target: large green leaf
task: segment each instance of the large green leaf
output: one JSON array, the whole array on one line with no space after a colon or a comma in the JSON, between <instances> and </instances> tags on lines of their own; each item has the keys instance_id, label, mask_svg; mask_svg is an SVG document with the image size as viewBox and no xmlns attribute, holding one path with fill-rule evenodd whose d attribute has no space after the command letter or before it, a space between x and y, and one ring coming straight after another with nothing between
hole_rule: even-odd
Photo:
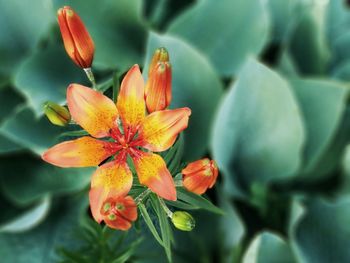
<instances>
[{"instance_id":1,"label":"large green leaf","mask_svg":"<svg viewBox=\"0 0 350 263\"><path fill-rule=\"evenodd\" d=\"M58 258L56 254L56 248L59 246L69 246L72 248L77 245L72 240L72 235L77 228L80 216L87 207L87 198L76 198L66 198L60 201L61 202L56 201L48 219L37 227L27 232L16 234L0 234L0 250L1 260L4 262L29 263L38 263L57 262Z\"/></svg>"},{"instance_id":2,"label":"large green leaf","mask_svg":"<svg viewBox=\"0 0 350 263\"><path fill-rule=\"evenodd\" d=\"M171 108L185 107L189 107L192 111L189 122L189 126L184 132L185 146L184 155L186 160L193 160L201 157L207 148L207 142L209 137L209 133L215 109L222 93L222 86L219 79L210 65L205 58L189 45L177 38L166 35L159 35L152 33L149 38L147 50L146 65L149 63L155 49L159 47L164 47L168 49L173 71L173 80L172 84L173 98ZM147 72L147 65L144 71Z\"/></svg>"},{"instance_id":3,"label":"large green leaf","mask_svg":"<svg viewBox=\"0 0 350 263\"><path fill-rule=\"evenodd\" d=\"M64 50L63 46L50 46L45 49L36 52L26 60L23 63L19 69L15 77L15 83L17 90L25 95L30 106L34 109L37 116L43 114L43 104L49 100L59 103L64 103L66 96L66 88L71 83L80 83L86 79L84 72L75 66L69 59Z\"/></svg>"},{"instance_id":4,"label":"large green leaf","mask_svg":"<svg viewBox=\"0 0 350 263\"><path fill-rule=\"evenodd\" d=\"M252 182L259 182L264 184L271 180L277 180L293 176L301 164L301 152L304 139L304 129L298 106L288 83L276 73L251 58L239 74L238 79L227 93L219 110L214 127L212 145L214 157L225 177L235 178L235 182L248 190L252 187Z\"/></svg>"},{"instance_id":5,"label":"large green leaf","mask_svg":"<svg viewBox=\"0 0 350 263\"><path fill-rule=\"evenodd\" d=\"M282 238L275 234L268 232L263 232L256 236L250 244L248 249L245 254L243 261L243 263L292 263L296 262L293 257L290 247L288 245Z\"/></svg>"},{"instance_id":6,"label":"large green leaf","mask_svg":"<svg viewBox=\"0 0 350 263\"><path fill-rule=\"evenodd\" d=\"M89 183L93 168L60 168L46 163L40 159L27 154L23 154L19 155L14 155L0 158L0 178L2 191L11 200L21 205L29 204L48 194L61 194L79 191L85 188Z\"/></svg>"},{"instance_id":7,"label":"large green leaf","mask_svg":"<svg viewBox=\"0 0 350 263\"><path fill-rule=\"evenodd\" d=\"M0 75L4 75L8 77L26 55L28 55L37 44L52 24L53 20L51 9L51 0L38 0L28 1L14 0L12 1L0 0L0 30L1 34L0 43L0 55L1 59L0 64Z\"/></svg>"},{"instance_id":8,"label":"large green leaf","mask_svg":"<svg viewBox=\"0 0 350 263\"><path fill-rule=\"evenodd\" d=\"M1 107L0 108L0 123L13 112L14 112L16 108L20 105L24 103L24 99L13 89L10 87L5 87L0 89L0 103Z\"/></svg>"},{"instance_id":9,"label":"large green leaf","mask_svg":"<svg viewBox=\"0 0 350 263\"><path fill-rule=\"evenodd\" d=\"M259 0L249 0L241 1L223 0L219 1L207 0L202 0L179 16L169 27L168 32L182 37L191 43L208 56L215 67L222 75L229 76L237 72L242 65L249 54L259 54L268 40L269 21L267 12L263 3Z\"/></svg>"},{"instance_id":10,"label":"large green leaf","mask_svg":"<svg viewBox=\"0 0 350 263\"><path fill-rule=\"evenodd\" d=\"M326 73L330 57L329 48L326 40L324 36L324 22L325 18L324 13L327 6L317 3L317 1L311 2L305 1L300 3L299 10L300 18L297 22L290 38L289 47L290 53L299 69L303 73L307 75L321 75Z\"/></svg>"},{"instance_id":11,"label":"large green leaf","mask_svg":"<svg viewBox=\"0 0 350 263\"><path fill-rule=\"evenodd\" d=\"M74 1L66 0L55 0L55 7L58 8L65 5L69 5L73 7L75 11L79 14L86 25L95 43L95 48L96 52L93 65L102 69L117 68L124 70L136 63L142 63L143 58L144 44L147 36L144 23L142 24L141 16L142 10L142 0L100 0L97 5L95 0L78 0Z\"/></svg>"},{"instance_id":12,"label":"large green leaf","mask_svg":"<svg viewBox=\"0 0 350 263\"><path fill-rule=\"evenodd\" d=\"M26 231L34 227L40 223L42 222L42 221L46 216L50 207L50 198L46 197L44 197L41 201L29 210L24 213L22 213L14 219L1 225L0 228L0 233L16 233Z\"/></svg>"},{"instance_id":13,"label":"large green leaf","mask_svg":"<svg viewBox=\"0 0 350 263\"><path fill-rule=\"evenodd\" d=\"M307 175L307 179L314 178L315 176L319 177L328 172L332 169L334 165L329 158L322 158L322 155L326 154L335 140L341 139L337 133L338 129L344 129L345 127L340 125L343 121L349 97L349 93L350 89L347 85L333 81L306 79L295 79L291 81L292 86L301 108L305 122L306 131L307 136L304 153L304 167L302 172ZM336 163L340 163L340 156L338 157ZM341 143L343 149L347 144Z\"/></svg>"},{"instance_id":14,"label":"large green leaf","mask_svg":"<svg viewBox=\"0 0 350 263\"><path fill-rule=\"evenodd\" d=\"M22 149L24 149L21 146L15 143L6 137L0 134L0 154L5 154L21 150Z\"/></svg>"},{"instance_id":15,"label":"large green leaf","mask_svg":"<svg viewBox=\"0 0 350 263\"><path fill-rule=\"evenodd\" d=\"M292 222L290 230L294 249L298 259L298 262L305 263L350 262L350 252L348 248L350 244L350 237L349 239L350 227L349 223L350 217L350 201L348 197L330 202L320 199L315 199L306 203L304 213L299 213Z\"/></svg>"},{"instance_id":16,"label":"large green leaf","mask_svg":"<svg viewBox=\"0 0 350 263\"><path fill-rule=\"evenodd\" d=\"M52 125L45 116L38 119L34 116L34 112L25 107L20 109L14 114L7 119L3 123L0 127L0 134L15 143L29 149L35 153L39 155L43 153L46 149L52 146L57 142L57 138L59 134L63 131L63 128L56 126Z\"/></svg>"}]
</instances>

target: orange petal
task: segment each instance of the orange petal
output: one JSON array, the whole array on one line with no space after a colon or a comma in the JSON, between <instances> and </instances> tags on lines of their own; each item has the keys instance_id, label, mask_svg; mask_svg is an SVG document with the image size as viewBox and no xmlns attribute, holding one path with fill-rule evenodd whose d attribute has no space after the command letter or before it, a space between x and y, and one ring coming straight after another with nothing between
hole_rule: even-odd
<instances>
[{"instance_id":1,"label":"orange petal","mask_svg":"<svg viewBox=\"0 0 350 263\"><path fill-rule=\"evenodd\" d=\"M170 63L166 62L159 62L155 67L150 76L146 84L145 93L145 98L147 109L149 113L166 109L170 105L171 99L171 67Z\"/></svg>"},{"instance_id":2,"label":"orange petal","mask_svg":"<svg viewBox=\"0 0 350 263\"><path fill-rule=\"evenodd\" d=\"M64 142L56 145L49 149L42 155L42 159L47 162L57 166L64 167L82 167L97 166L104 160L113 154L116 150L117 145L113 143L94 139L86 136L78 139Z\"/></svg>"},{"instance_id":3,"label":"orange petal","mask_svg":"<svg viewBox=\"0 0 350 263\"><path fill-rule=\"evenodd\" d=\"M217 179L218 175L218 169L215 161L214 161L207 158L190 163L187 167L182 170L183 178L183 186L189 191L193 192L197 194L202 194L209 188L213 187Z\"/></svg>"},{"instance_id":4,"label":"orange petal","mask_svg":"<svg viewBox=\"0 0 350 263\"><path fill-rule=\"evenodd\" d=\"M91 211L94 218L97 222L101 221L103 216L100 213L103 202L107 199L111 197L116 198L126 195L129 191L132 185L133 176L130 170L126 163L122 163L115 161L111 161L99 167L93 175L91 181L91 189L89 194Z\"/></svg>"},{"instance_id":5,"label":"orange petal","mask_svg":"<svg viewBox=\"0 0 350 263\"><path fill-rule=\"evenodd\" d=\"M133 158L136 170L140 183L147 186L154 192L161 197L166 199L176 201L176 191L174 182L172 177L166 166L165 162L159 155L150 153L138 152L141 154Z\"/></svg>"},{"instance_id":6,"label":"orange petal","mask_svg":"<svg viewBox=\"0 0 350 263\"><path fill-rule=\"evenodd\" d=\"M121 88L118 96L117 107L120 115L123 122L124 128L136 128L139 123L144 119L145 113L144 90L144 82L138 65L134 65L128 72L124 78L121 84Z\"/></svg>"},{"instance_id":7,"label":"orange petal","mask_svg":"<svg viewBox=\"0 0 350 263\"><path fill-rule=\"evenodd\" d=\"M174 143L179 133L183 130L188 127L188 121L191 111L189 108L180 108L173 110L167 110L154 112L146 117L140 127L140 135L141 145L151 151L155 151L157 152L164 151L171 147Z\"/></svg>"},{"instance_id":8,"label":"orange petal","mask_svg":"<svg viewBox=\"0 0 350 263\"><path fill-rule=\"evenodd\" d=\"M94 137L99 138L109 136L109 132L113 127L118 116L117 108L112 100L105 96L101 93L93 90L87 87L77 84L71 84L67 90L67 101L69 109L73 119L82 127Z\"/></svg>"},{"instance_id":9,"label":"orange petal","mask_svg":"<svg viewBox=\"0 0 350 263\"><path fill-rule=\"evenodd\" d=\"M91 67L92 62L94 54L94 45L93 41L84 24L78 15L70 7L66 6L59 9L58 12L58 20L65 48L67 53L74 62L79 66L83 68L87 68Z\"/></svg>"}]
</instances>

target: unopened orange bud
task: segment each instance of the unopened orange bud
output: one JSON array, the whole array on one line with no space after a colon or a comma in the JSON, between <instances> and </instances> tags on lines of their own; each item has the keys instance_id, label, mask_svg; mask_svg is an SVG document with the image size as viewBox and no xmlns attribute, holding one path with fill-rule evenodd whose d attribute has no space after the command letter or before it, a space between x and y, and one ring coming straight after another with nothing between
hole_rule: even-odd
<instances>
[{"instance_id":1,"label":"unopened orange bud","mask_svg":"<svg viewBox=\"0 0 350 263\"><path fill-rule=\"evenodd\" d=\"M207 158L198 160L187 165L187 167L182 170L183 180L183 185L187 190L200 195L204 193L208 188L212 188L216 181L218 176L218 168L215 161Z\"/></svg>"},{"instance_id":2,"label":"unopened orange bud","mask_svg":"<svg viewBox=\"0 0 350 263\"><path fill-rule=\"evenodd\" d=\"M93 60L94 52L95 47L93 41L84 24L78 15L74 11L71 7L65 6L58 10L58 21L64 44L66 51L71 59L81 68L90 68Z\"/></svg>"},{"instance_id":3,"label":"unopened orange bud","mask_svg":"<svg viewBox=\"0 0 350 263\"><path fill-rule=\"evenodd\" d=\"M163 47L156 49L152 58L149 68L148 76L149 78L152 72L156 67L159 62L169 62L169 54L167 50Z\"/></svg>"},{"instance_id":4,"label":"unopened orange bud","mask_svg":"<svg viewBox=\"0 0 350 263\"><path fill-rule=\"evenodd\" d=\"M172 77L171 70L171 66L169 62L158 62L151 74L146 84L145 91L145 95L146 105L149 113L156 111L163 110L167 108L170 105L172 96L171 91L171 81Z\"/></svg>"}]
</instances>

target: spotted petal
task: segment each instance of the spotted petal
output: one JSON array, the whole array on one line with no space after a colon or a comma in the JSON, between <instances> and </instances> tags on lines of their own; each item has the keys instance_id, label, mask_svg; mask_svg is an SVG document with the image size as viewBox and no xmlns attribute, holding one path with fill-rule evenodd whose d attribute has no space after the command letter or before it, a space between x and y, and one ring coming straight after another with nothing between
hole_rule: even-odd
<instances>
[{"instance_id":1,"label":"spotted petal","mask_svg":"<svg viewBox=\"0 0 350 263\"><path fill-rule=\"evenodd\" d=\"M164 151L171 147L174 143L178 135L182 130L186 129L188 125L188 121L191 111L189 108L178 108L180 109L159 111L154 112L146 117L142 123L140 127L140 134L141 146L151 151L159 152Z\"/></svg>"},{"instance_id":2,"label":"spotted petal","mask_svg":"<svg viewBox=\"0 0 350 263\"><path fill-rule=\"evenodd\" d=\"M57 166L64 167L82 167L97 166L104 160L113 154L117 149L115 144L108 142L99 140L86 136L78 139L64 142L56 145L49 149L42 155L42 159L47 162Z\"/></svg>"},{"instance_id":3,"label":"spotted petal","mask_svg":"<svg viewBox=\"0 0 350 263\"><path fill-rule=\"evenodd\" d=\"M159 155L150 153L140 152L138 157L133 158L136 170L140 183L147 186L154 192L161 197L166 199L176 201L176 191L174 182L172 177L166 166L165 162Z\"/></svg>"},{"instance_id":4,"label":"spotted petal","mask_svg":"<svg viewBox=\"0 0 350 263\"><path fill-rule=\"evenodd\" d=\"M116 107L113 101L101 93L84 86L77 84L71 84L67 90L67 101L69 109L73 119L82 127L93 136L97 138L100 138L108 136L110 131L113 127L118 116L118 112Z\"/></svg>"},{"instance_id":5,"label":"spotted petal","mask_svg":"<svg viewBox=\"0 0 350 263\"><path fill-rule=\"evenodd\" d=\"M139 123L144 119L145 113L144 88L144 82L138 65L134 65L128 72L122 81L120 91L118 96L117 107L123 123L124 128L136 128Z\"/></svg>"},{"instance_id":6,"label":"spotted petal","mask_svg":"<svg viewBox=\"0 0 350 263\"><path fill-rule=\"evenodd\" d=\"M93 175L91 181L91 187L89 195L90 201L90 206L92 214L94 218L99 223L103 218L100 212L103 202L108 198L116 198L124 196L128 193L132 185L132 181L133 179L132 174L127 164L121 162L115 161L111 161L99 167Z\"/></svg>"}]
</instances>

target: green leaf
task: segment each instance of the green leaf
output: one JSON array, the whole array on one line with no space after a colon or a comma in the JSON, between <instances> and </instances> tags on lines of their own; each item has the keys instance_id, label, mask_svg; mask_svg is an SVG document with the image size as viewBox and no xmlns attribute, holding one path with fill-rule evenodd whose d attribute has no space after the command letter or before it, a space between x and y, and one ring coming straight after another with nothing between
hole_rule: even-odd
<instances>
[{"instance_id":1,"label":"green leaf","mask_svg":"<svg viewBox=\"0 0 350 263\"><path fill-rule=\"evenodd\" d=\"M57 142L57 138L64 128L52 125L47 119L45 115L40 118L36 118L34 113L30 108L25 107L20 109L14 114L7 118L0 127L0 134L15 143L29 149L36 154L40 155L46 150L50 147Z\"/></svg>"},{"instance_id":2,"label":"green leaf","mask_svg":"<svg viewBox=\"0 0 350 263\"><path fill-rule=\"evenodd\" d=\"M288 263L292 263L296 262L293 257L290 247L288 245L282 238L275 234L268 232L262 232L254 238L254 240L250 243L249 247L244 256L243 263L249 263L253 262L258 263L281 263L279 262Z\"/></svg>"},{"instance_id":3,"label":"green leaf","mask_svg":"<svg viewBox=\"0 0 350 263\"><path fill-rule=\"evenodd\" d=\"M299 262L311 263L314 262L320 263L337 262L349 262L350 260L349 246L350 240L349 238L350 228L349 222L350 218L350 210L348 209L350 205L350 201L348 197L335 200L331 202L320 199L315 199L311 200L305 204L305 211L295 215L295 219L291 222L290 233L292 243Z\"/></svg>"},{"instance_id":4,"label":"green leaf","mask_svg":"<svg viewBox=\"0 0 350 263\"><path fill-rule=\"evenodd\" d=\"M239 216L235 208L229 201L225 195L224 196L218 187L217 196L219 200L219 205L221 210L225 211L225 215L218 217L218 225L217 236L219 240L218 244L218 248L221 252L220 255L222 259L226 260L226 262L237 262L240 257L242 243L245 232L244 224L242 220Z\"/></svg>"},{"instance_id":5,"label":"green leaf","mask_svg":"<svg viewBox=\"0 0 350 263\"><path fill-rule=\"evenodd\" d=\"M43 115L43 104L47 101L53 101L60 104L65 103L66 97L66 89L70 83L80 83L86 79L84 72L73 64L70 60L65 51L63 46L54 46L50 45L43 50L39 50L26 59L21 65L15 76L15 85L17 90L26 96L29 105L35 110L36 116Z\"/></svg>"},{"instance_id":6,"label":"green leaf","mask_svg":"<svg viewBox=\"0 0 350 263\"><path fill-rule=\"evenodd\" d=\"M339 82L322 80L304 79L293 79L291 82L293 89L300 105L304 120L307 136L304 151L304 164L302 175L305 180L309 180L316 177L319 178L328 173L340 162L340 157L346 144L342 138L338 135L338 130L345 134L350 132L349 127L341 126L342 122L348 123L346 116L346 111L350 90L348 86ZM332 151L332 146L339 140L340 150L337 150L338 153L334 159L335 163L331 158L325 158L328 153ZM332 155L336 153L333 150Z\"/></svg>"},{"instance_id":7,"label":"green leaf","mask_svg":"<svg viewBox=\"0 0 350 263\"><path fill-rule=\"evenodd\" d=\"M201 196L188 191L182 188L177 187L177 195L178 199L186 202L194 206L220 215L225 215L224 211L214 205L208 200L205 198Z\"/></svg>"},{"instance_id":8,"label":"green leaf","mask_svg":"<svg viewBox=\"0 0 350 263\"><path fill-rule=\"evenodd\" d=\"M328 6L319 4L316 2L311 2L303 1L299 7L300 19L298 19L288 44L290 53L300 72L306 75L322 75L326 72L330 56L330 51L323 33L324 27L323 27L325 18L324 15L324 9Z\"/></svg>"},{"instance_id":9,"label":"green leaf","mask_svg":"<svg viewBox=\"0 0 350 263\"><path fill-rule=\"evenodd\" d=\"M173 70L172 75L172 88L173 96L171 108L185 107L189 107L192 111L189 121L189 126L184 133L185 146L184 155L184 160L194 160L200 158L207 149L207 143L209 136L210 128L215 110L222 92L222 86L219 79L210 65L203 56L190 46L181 40L177 38L165 35L162 36L152 33L149 38L147 48L146 67L142 72L148 72L147 68L155 49L159 47L164 47L168 49Z\"/></svg>"},{"instance_id":10,"label":"green leaf","mask_svg":"<svg viewBox=\"0 0 350 263\"><path fill-rule=\"evenodd\" d=\"M2 32L0 42L0 55L1 59L0 64L0 74L9 77L23 59L36 47L43 36L48 30L54 21L54 16L51 7L51 0L36 0L25 2L18 0L14 0L10 2L5 0L0 0L0 32Z\"/></svg>"},{"instance_id":11,"label":"green leaf","mask_svg":"<svg viewBox=\"0 0 350 263\"><path fill-rule=\"evenodd\" d=\"M24 149L21 146L15 143L9 139L4 136L0 134L0 154L6 154L18 151Z\"/></svg>"},{"instance_id":12,"label":"green leaf","mask_svg":"<svg viewBox=\"0 0 350 263\"><path fill-rule=\"evenodd\" d=\"M0 106L1 104L0 113L0 123L5 119L12 113L13 113L18 106L24 103L24 99L12 88L10 87L0 88Z\"/></svg>"},{"instance_id":13,"label":"green leaf","mask_svg":"<svg viewBox=\"0 0 350 263\"><path fill-rule=\"evenodd\" d=\"M161 202L157 196L151 194L150 201L158 218L159 222L160 229L163 245L164 248L169 262L172 262L171 243L171 241L173 238L170 226L169 221L170 220L162 207L160 203Z\"/></svg>"},{"instance_id":14,"label":"green leaf","mask_svg":"<svg viewBox=\"0 0 350 263\"><path fill-rule=\"evenodd\" d=\"M97 6L95 0L78 0L74 1L66 0L55 0L55 7L58 8L68 4L80 15L93 39L95 44L95 53L93 66L102 69L120 69L124 71L136 63L141 64L143 59L144 45L147 35L145 27L141 20L142 8L142 0L120 0L116 1L108 0L100 0Z\"/></svg>"},{"instance_id":15,"label":"green leaf","mask_svg":"<svg viewBox=\"0 0 350 263\"><path fill-rule=\"evenodd\" d=\"M4 224L0 225L0 233L16 233L26 231L34 227L40 223L46 216L48 212L50 205L50 200L48 197L44 197L36 206L27 211L16 218L11 220L11 221Z\"/></svg>"},{"instance_id":16,"label":"green leaf","mask_svg":"<svg viewBox=\"0 0 350 263\"><path fill-rule=\"evenodd\" d=\"M184 142L183 137L180 133L180 135L174 145L163 155L162 155L166 163L168 169L172 175L176 174L178 171L181 161L183 154Z\"/></svg>"},{"instance_id":17,"label":"green leaf","mask_svg":"<svg viewBox=\"0 0 350 263\"><path fill-rule=\"evenodd\" d=\"M272 37L275 42L285 43L288 39L290 35L293 31L295 23L298 19L298 15L297 8L300 0L287 0L283 1L277 0L267 0L267 6L270 14L271 20Z\"/></svg>"},{"instance_id":18,"label":"green leaf","mask_svg":"<svg viewBox=\"0 0 350 263\"><path fill-rule=\"evenodd\" d=\"M177 17L169 27L168 32L183 38L196 47L209 58L211 62L221 75L230 76L237 73L240 68L249 54L259 54L262 50L268 40L269 21L267 12L262 1L256 0L235 1L229 0L214 1L210 0L202 0L179 16Z\"/></svg>"},{"instance_id":19,"label":"green leaf","mask_svg":"<svg viewBox=\"0 0 350 263\"><path fill-rule=\"evenodd\" d=\"M250 59L240 73L237 80L227 93L219 110L214 127L212 144L214 157L224 176L229 178L238 188L249 191L254 181L265 184L272 180L279 180L294 176L301 163L301 152L304 141L304 129L298 106L295 100L290 86L281 76L254 60Z\"/></svg>"},{"instance_id":20,"label":"green leaf","mask_svg":"<svg viewBox=\"0 0 350 263\"><path fill-rule=\"evenodd\" d=\"M157 231L155 226L154 225L150 216L148 213L147 209L144 204L140 203L138 206L140 210L142 216L144 220L150 231L159 244L164 247L163 241L162 240Z\"/></svg>"},{"instance_id":21,"label":"green leaf","mask_svg":"<svg viewBox=\"0 0 350 263\"><path fill-rule=\"evenodd\" d=\"M20 155L14 155L0 158L0 179L3 193L11 200L21 205L29 204L49 194L59 194L75 192L84 189L89 183L93 168L62 168L56 167L28 154L22 154Z\"/></svg>"},{"instance_id":22,"label":"green leaf","mask_svg":"<svg viewBox=\"0 0 350 263\"><path fill-rule=\"evenodd\" d=\"M58 246L69 245L73 247L77 245L72 242L71 235L78 225L78 220L87 207L87 198L76 198L65 198L54 203L48 219L32 230L18 234L0 234L0 253L1 257L4 262L29 263L39 263L56 262L58 259L54 249Z\"/></svg>"}]
</instances>

